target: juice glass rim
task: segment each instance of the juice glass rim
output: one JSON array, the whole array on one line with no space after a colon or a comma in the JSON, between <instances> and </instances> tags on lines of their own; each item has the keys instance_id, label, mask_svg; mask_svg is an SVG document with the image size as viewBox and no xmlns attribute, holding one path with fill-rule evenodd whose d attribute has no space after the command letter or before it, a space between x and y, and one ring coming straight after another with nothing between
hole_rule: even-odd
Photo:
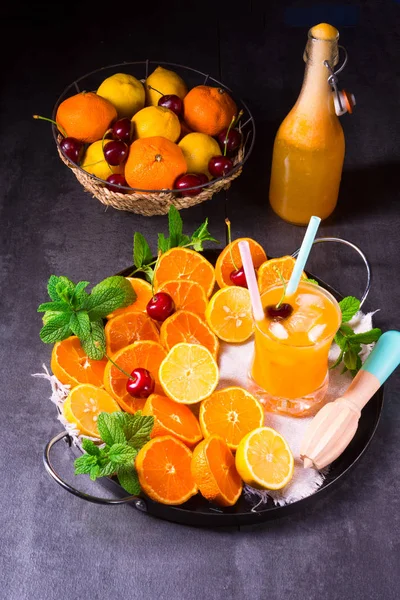
<instances>
[{"instance_id":1,"label":"juice glass rim","mask_svg":"<svg viewBox=\"0 0 400 600\"><path fill-rule=\"evenodd\" d=\"M323 287L306 281L300 281L299 286L304 286L309 287L309 289L315 291L316 288L324 294L330 300L337 310L338 318L338 326L334 334L325 335L325 336L321 338L315 343L307 345L302 345L296 346L287 342L286 340L280 339L269 333L269 330L262 330L255 320L254 322L255 328L263 335L267 337L272 341L283 346L303 349L316 347L327 341L329 338L333 338L340 326L341 322L341 310L338 302L334 296L327 290ZM282 284L278 283L272 285L265 289L261 296L261 300L271 289L275 288L282 287Z\"/></svg>"}]
</instances>

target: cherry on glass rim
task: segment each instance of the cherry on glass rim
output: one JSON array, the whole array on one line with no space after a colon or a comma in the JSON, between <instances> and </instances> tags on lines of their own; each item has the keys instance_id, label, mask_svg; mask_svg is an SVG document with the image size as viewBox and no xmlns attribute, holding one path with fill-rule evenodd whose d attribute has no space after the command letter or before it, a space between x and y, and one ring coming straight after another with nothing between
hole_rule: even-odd
<instances>
[{"instance_id":1,"label":"cherry on glass rim","mask_svg":"<svg viewBox=\"0 0 400 600\"><path fill-rule=\"evenodd\" d=\"M283 320L289 318L293 311L293 307L287 303L282 303L278 309L277 305L270 305L266 307L265 311L268 317L275 320Z\"/></svg>"}]
</instances>

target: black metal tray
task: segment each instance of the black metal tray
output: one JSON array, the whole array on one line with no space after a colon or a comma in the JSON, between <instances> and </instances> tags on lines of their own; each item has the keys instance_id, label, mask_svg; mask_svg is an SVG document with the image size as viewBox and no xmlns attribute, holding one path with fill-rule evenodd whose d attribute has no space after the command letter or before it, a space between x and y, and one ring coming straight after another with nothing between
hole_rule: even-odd
<instances>
[{"instance_id":1,"label":"black metal tray","mask_svg":"<svg viewBox=\"0 0 400 600\"><path fill-rule=\"evenodd\" d=\"M44 463L47 471L59 485L74 495L91 502L110 505L129 503L137 509L158 518L177 523L201 527L222 527L251 525L278 518L299 511L316 502L330 490L338 485L349 472L356 466L372 440L379 422L384 400L384 391L382 386L362 411L357 431L352 441L343 453L330 467L329 472L320 488L308 497L284 506L276 506L271 499L256 508L242 495L234 507L221 508L210 503L198 494L181 506L164 505L153 501L144 494L139 497L130 496L126 498L126 493L116 480L107 477L98 480L101 485L114 493L116 499L108 499L89 495L74 488L57 474L51 462L50 455L51 448L62 439L67 439L71 448L71 441L67 433L63 432L54 437L46 446L44 452ZM346 244L356 250L363 259L367 269L368 279L362 302L366 299L370 286L370 269L368 261L360 249L349 242L336 238L319 238L313 243L326 242L337 242ZM308 276L314 278L338 300L342 298L340 293L310 272ZM203 253L207 259L215 263L219 250L208 250ZM130 267L118 274L129 275L134 268Z\"/></svg>"}]
</instances>

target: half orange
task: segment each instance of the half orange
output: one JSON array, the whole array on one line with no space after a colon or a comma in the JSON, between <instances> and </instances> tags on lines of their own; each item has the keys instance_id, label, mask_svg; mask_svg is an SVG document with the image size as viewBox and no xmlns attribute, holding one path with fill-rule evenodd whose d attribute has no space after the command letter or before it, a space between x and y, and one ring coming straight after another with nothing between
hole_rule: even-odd
<instances>
[{"instance_id":1,"label":"half orange","mask_svg":"<svg viewBox=\"0 0 400 600\"><path fill-rule=\"evenodd\" d=\"M147 340L158 342L160 338L159 331L153 320L144 312L133 311L121 314L109 320L105 326L105 330L107 353L112 354L136 341Z\"/></svg>"},{"instance_id":2,"label":"half orange","mask_svg":"<svg viewBox=\"0 0 400 600\"><path fill-rule=\"evenodd\" d=\"M73 387L81 383L88 383L97 386L103 386L103 377L105 368L107 363L107 359L95 360L89 358L84 351L77 336L72 336L62 341L56 342L52 349L51 362L51 369L53 373L62 384Z\"/></svg>"},{"instance_id":3,"label":"half orange","mask_svg":"<svg viewBox=\"0 0 400 600\"><path fill-rule=\"evenodd\" d=\"M199 344L205 346L215 358L217 358L219 347L219 342L217 337L203 320L195 313L185 310L181 310L174 313L163 322L160 331L160 341L168 351L178 343L185 342L193 344Z\"/></svg>"},{"instance_id":4,"label":"half orange","mask_svg":"<svg viewBox=\"0 0 400 600\"><path fill-rule=\"evenodd\" d=\"M167 281L174 280L190 280L199 283L203 288L208 298L211 294L215 284L215 273L213 265L199 253L193 250L181 247L177 247L169 250L160 256L154 275L154 288L159 289L161 285Z\"/></svg>"},{"instance_id":5,"label":"half orange","mask_svg":"<svg viewBox=\"0 0 400 600\"><path fill-rule=\"evenodd\" d=\"M200 284L195 281L185 280L171 280L161 284L157 291L162 291L169 294L173 299L176 310L188 310L204 317L208 302L207 297L203 288Z\"/></svg>"},{"instance_id":6,"label":"half orange","mask_svg":"<svg viewBox=\"0 0 400 600\"><path fill-rule=\"evenodd\" d=\"M215 272L217 284L221 288L232 285L230 274L237 269L242 268L242 262L238 245L240 241L247 241L249 245L254 267L257 270L263 262L267 260L266 253L260 244L251 238L237 238L224 248L218 257L215 267Z\"/></svg>"},{"instance_id":7,"label":"half orange","mask_svg":"<svg viewBox=\"0 0 400 600\"><path fill-rule=\"evenodd\" d=\"M120 315L129 313L133 311L146 311L147 304L152 297L152 291L151 284L141 278L127 277L126 279L129 281L136 294L136 298L135 302L130 305L126 307L117 309L108 315L107 314L107 318L110 319Z\"/></svg>"},{"instance_id":8,"label":"half orange","mask_svg":"<svg viewBox=\"0 0 400 600\"><path fill-rule=\"evenodd\" d=\"M156 417L151 434L151 438L157 437L163 435L171 435L182 441L189 446L193 446L201 440L203 436L197 419L188 406L175 402L167 397L157 394L151 394L147 399L143 409L143 415Z\"/></svg>"},{"instance_id":9,"label":"half orange","mask_svg":"<svg viewBox=\"0 0 400 600\"><path fill-rule=\"evenodd\" d=\"M257 274L259 290L261 294L264 293L267 288L281 282L281 278L279 274L280 273L283 279L288 282L291 276L296 260L291 256L283 256L283 257L271 259L264 262L259 268ZM303 271L302 279L307 279L306 275Z\"/></svg>"}]
</instances>

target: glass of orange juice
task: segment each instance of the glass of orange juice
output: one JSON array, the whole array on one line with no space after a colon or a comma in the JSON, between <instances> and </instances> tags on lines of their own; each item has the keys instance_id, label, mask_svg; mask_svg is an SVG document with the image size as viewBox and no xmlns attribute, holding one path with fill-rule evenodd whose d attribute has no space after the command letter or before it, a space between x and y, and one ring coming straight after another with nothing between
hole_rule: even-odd
<instances>
[{"instance_id":1,"label":"glass of orange juice","mask_svg":"<svg viewBox=\"0 0 400 600\"><path fill-rule=\"evenodd\" d=\"M328 384L328 353L334 337L341 323L341 312L338 302L328 291L313 283L302 281L286 306L277 316L274 310L282 297L282 285L274 285L267 289L261 297L266 319L255 323L255 343L253 360L251 368L251 376L257 387L257 393L265 404L267 410L299 417L315 414L322 405Z\"/></svg>"}]
</instances>

